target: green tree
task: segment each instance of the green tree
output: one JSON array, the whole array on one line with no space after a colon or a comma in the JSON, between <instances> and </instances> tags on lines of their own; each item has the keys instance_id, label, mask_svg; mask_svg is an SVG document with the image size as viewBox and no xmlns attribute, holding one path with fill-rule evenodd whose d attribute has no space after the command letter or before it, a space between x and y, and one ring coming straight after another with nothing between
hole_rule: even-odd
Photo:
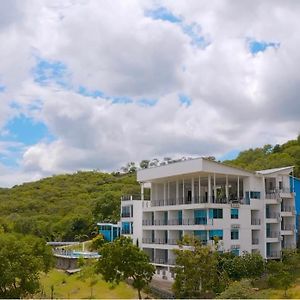
<instances>
[{"instance_id":1,"label":"green tree","mask_svg":"<svg viewBox=\"0 0 300 300\"><path fill-rule=\"evenodd\" d=\"M155 271L154 266L150 264L148 255L133 244L131 238L121 237L112 242L105 244L101 249L101 256L98 261L97 266L97 272L102 274L104 280L118 285L120 281L127 279L133 279L133 287L138 290L139 299L141 299L141 290L149 284Z\"/></svg>"},{"instance_id":2,"label":"green tree","mask_svg":"<svg viewBox=\"0 0 300 300\"><path fill-rule=\"evenodd\" d=\"M91 250L96 251L100 251L101 247L106 243L106 241L103 236L104 235L100 234L99 235L92 239L91 246L90 245Z\"/></svg>"},{"instance_id":3,"label":"green tree","mask_svg":"<svg viewBox=\"0 0 300 300\"><path fill-rule=\"evenodd\" d=\"M250 281L246 279L244 279L240 281L235 281L230 284L227 289L220 294L217 298L222 299L247 299L256 298L255 296L255 292L252 287Z\"/></svg>"},{"instance_id":4,"label":"green tree","mask_svg":"<svg viewBox=\"0 0 300 300\"><path fill-rule=\"evenodd\" d=\"M191 237L185 236L179 245L179 249L175 249L174 252L176 256L175 279L173 286L173 290L175 294L176 298L203 298L207 292L212 292L217 289L218 283L217 258L216 253L210 246L202 246L200 241Z\"/></svg>"},{"instance_id":5,"label":"green tree","mask_svg":"<svg viewBox=\"0 0 300 300\"><path fill-rule=\"evenodd\" d=\"M41 239L34 237L24 237L20 235L6 234L1 234L0 239L0 298L22 298L36 293L39 288L39 272L43 271L47 272L51 267L53 262L53 258L51 250Z\"/></svg>"},{"instance_id":6,"label":"green tree","mask_svg":"<svg viewBox=\"0 0 300 300\"><path fill-rule=\"evenodd\" d=\"M92 300L93 296L93 288L97 283L99 279L98 275L96 273L96 261L92 259L89 259L79 258L78 263L78 265L80 268L79 278L83 281L88 281L88 284L90 288L90 297Z\"/></svg>"},{"instance_id":7,"label":"green tree","mask_svg":"<svg viewBox=\"0 0 300 300\"><path fill-rule=\"evenodd\" d=\"M148 160L142 160L140 163L140 167L141 169L145 169L149 167L149 165L150 161Z\"/></svg>"}]
</instances>

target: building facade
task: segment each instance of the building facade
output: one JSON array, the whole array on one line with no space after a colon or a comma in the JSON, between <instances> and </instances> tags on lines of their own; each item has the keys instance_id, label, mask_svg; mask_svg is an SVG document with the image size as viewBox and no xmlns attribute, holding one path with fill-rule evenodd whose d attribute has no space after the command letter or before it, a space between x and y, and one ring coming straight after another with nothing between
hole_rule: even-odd
<instances>
[{"instance_id":1,"label":"building facade","mask_svg":"<svg viewBox=\"0 0 300 300\"><path fill-rule=\"evenodd\" d=\"M137 179L141 185L141 195L139 200L134 197L123 197L121 208L121 233L132 237L134 241L149 255L151 262L157 267L156 275L169 280L173 279L173 269L175 262L174 248L178 247L177 242L185 235L194 236L201 240L203 244L213 244L214 238L218 238L219 251L230 251L238 255L244 252L259 252L265 259L273 259L280 258L283 249L296 247L295 206L294 190L289 178L294 167L281 168L252 172L232 167L203 158L199 158L147 169L139 170L137 174ZM150 187L150 200L144 200L144 187Z\"/></svg>"}]
</instances>

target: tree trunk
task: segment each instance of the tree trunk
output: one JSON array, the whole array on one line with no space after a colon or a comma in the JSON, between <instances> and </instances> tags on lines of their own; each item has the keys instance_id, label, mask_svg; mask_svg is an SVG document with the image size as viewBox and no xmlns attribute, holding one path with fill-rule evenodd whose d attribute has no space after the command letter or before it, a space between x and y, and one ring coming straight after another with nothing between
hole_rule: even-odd
<instances>
[{"instance_id":1,"label":"tree trunk","mask_svg":"<svg viewBox=\"0 0 300 300\"><path fill-rule=\"evenodd\" d=\"M138 288L138 295L139 299L142 299L141 292L140 288L139 290Z\"/></svg>"}]
</instances>

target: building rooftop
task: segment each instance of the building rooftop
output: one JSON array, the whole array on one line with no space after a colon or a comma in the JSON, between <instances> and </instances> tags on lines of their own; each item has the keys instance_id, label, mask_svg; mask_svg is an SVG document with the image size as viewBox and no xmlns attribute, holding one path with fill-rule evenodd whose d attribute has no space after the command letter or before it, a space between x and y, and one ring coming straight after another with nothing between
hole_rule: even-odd
<instances>
[{"instance_id":1,"label":"building rooftop","mask_svg":"<svg viewBox=\"0 0 300 300\"><path fill-rule=\"evenodd\" d=\"M272 174L277 172L286 171L290 171L288 170L292 171L293 170L293 166L289 166L285 167L282 167L278 168L268 169L264 170L256 171L257 174L266 175Z\"/></svg>"}]
</instances>

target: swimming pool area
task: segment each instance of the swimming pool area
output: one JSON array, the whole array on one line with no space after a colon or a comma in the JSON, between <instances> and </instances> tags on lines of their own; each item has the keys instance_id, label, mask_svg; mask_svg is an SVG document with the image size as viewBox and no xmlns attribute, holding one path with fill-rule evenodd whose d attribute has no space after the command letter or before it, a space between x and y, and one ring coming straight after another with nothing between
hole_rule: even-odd
<instances>
[{"instance_id":1,"label":"swimming pool area","mask_svg":"<svg viewBox=\"0 0 300 300\"><path fill-rule=\"evenodd\" d=\"M57 257L71 258L76 259L81 258L90 259L94 258L95 259L99 258L100 256L97 252L81 251L70 250L60 249L54 249L53 252L54 256Z\"/></svg>"}]
</instances>

